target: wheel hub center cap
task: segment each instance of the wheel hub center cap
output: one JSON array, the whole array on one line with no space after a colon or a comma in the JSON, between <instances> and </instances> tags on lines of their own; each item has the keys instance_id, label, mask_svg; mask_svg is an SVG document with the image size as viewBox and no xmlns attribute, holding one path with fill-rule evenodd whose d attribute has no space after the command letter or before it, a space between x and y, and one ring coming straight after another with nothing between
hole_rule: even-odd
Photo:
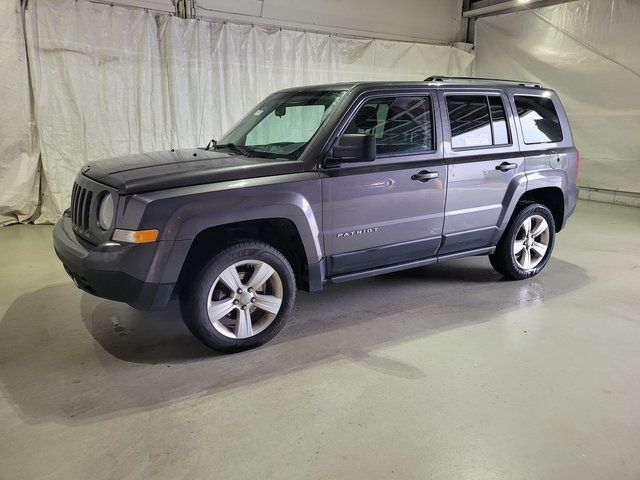
<instances>
[{"instance_id":1,"label":"wheel hub center cap","mask_svg":"<svg viewBox=\"0 0 640 480\"><path fill-rule=\"evenodd\" d=\"M244 293L240 295L239 300L242 305L246 305L250 304L252 299L253 295L247 292L244 292Z\"/></svg>"}]
</instances>

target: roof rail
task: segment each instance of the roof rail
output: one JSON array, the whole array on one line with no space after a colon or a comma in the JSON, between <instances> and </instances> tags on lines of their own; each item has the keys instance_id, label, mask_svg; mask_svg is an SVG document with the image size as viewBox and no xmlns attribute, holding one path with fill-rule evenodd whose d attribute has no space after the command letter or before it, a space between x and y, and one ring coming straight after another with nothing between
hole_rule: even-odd
<instances>
[{"instance_id":1,"label":"roof rail","mask_svg":"<svg viewBox=\"0 0 640 480\"><path fill-rule=\"evenodd\" d=\"M458 81L475 82L488 82L495 83L512 84L527 87L542 88L541 84L535 82L512 80L490 78L476 77L450 76L442 76L437 75L428 77L423 81L428 82L454 82Z\"/></svg>"}]
</instances>

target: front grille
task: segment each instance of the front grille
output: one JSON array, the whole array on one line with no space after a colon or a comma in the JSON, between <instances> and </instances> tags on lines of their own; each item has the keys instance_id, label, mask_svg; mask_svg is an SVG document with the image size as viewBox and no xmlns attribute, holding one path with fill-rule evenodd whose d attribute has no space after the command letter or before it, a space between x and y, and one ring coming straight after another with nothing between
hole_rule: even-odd
<instances>
[{"instance_id":1,"label":"front grille","mask_svg":"<svg viewBox=\"0 0 640 480\"><path fill-rule=\"evenodd\" d=\"M70 214L73 230L77 236L94 245L98 245L110 240L115 227L113 226L107 230L102 229L98 224L97 218L100 199L108 193L112 195L114 199L114 206L117 206L117 191L109 186L97 182L81 173L76 178L71 194L71 199Z\"/></svg>"},{"instance_id":2,"label":"front grille","mask_svg":"<svg viewBox=\"0 0 640 480\"><path fill-rule=\"evenodd\" d=\"M75 230L81 233L86 233L89 228L90 211L93 193L77 183L74 183L71 199L71 217L73 226Z\"/></svg>"}]
</instances>

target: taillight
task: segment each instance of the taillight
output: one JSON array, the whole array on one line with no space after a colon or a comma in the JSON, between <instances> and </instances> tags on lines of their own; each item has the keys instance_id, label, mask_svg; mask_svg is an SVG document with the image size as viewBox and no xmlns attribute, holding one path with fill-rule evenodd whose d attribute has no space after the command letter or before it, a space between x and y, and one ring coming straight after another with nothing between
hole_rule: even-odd
<instances>
[{"instance_id":1,"label":"taillight","mask_svg":"<svg viewBox=\"0 0 640 480\"><path fill-rule=\"evenodd\" d=\"M578 181L580 166L580 152L577 148L576 151L576 184Z\"/></svg>"}]
</instances>

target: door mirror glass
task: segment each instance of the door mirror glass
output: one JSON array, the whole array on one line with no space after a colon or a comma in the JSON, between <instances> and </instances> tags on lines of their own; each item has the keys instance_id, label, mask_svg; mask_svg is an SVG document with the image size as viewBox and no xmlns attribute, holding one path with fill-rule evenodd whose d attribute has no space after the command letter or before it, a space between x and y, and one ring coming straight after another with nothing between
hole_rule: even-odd
<instances>
[{"instance_id":1,"label":"door mirror glass","mask_svg":"<svg viewBox=\"0 0 640 480\"><path fill-rule=\"evenodd\" d=\"M333 147L332 163L349 162L349 163L360 162L370 162L375 160L376 156L376 137L372 134L343 134L336 142Z\"/></svg>"}]
</instances>

